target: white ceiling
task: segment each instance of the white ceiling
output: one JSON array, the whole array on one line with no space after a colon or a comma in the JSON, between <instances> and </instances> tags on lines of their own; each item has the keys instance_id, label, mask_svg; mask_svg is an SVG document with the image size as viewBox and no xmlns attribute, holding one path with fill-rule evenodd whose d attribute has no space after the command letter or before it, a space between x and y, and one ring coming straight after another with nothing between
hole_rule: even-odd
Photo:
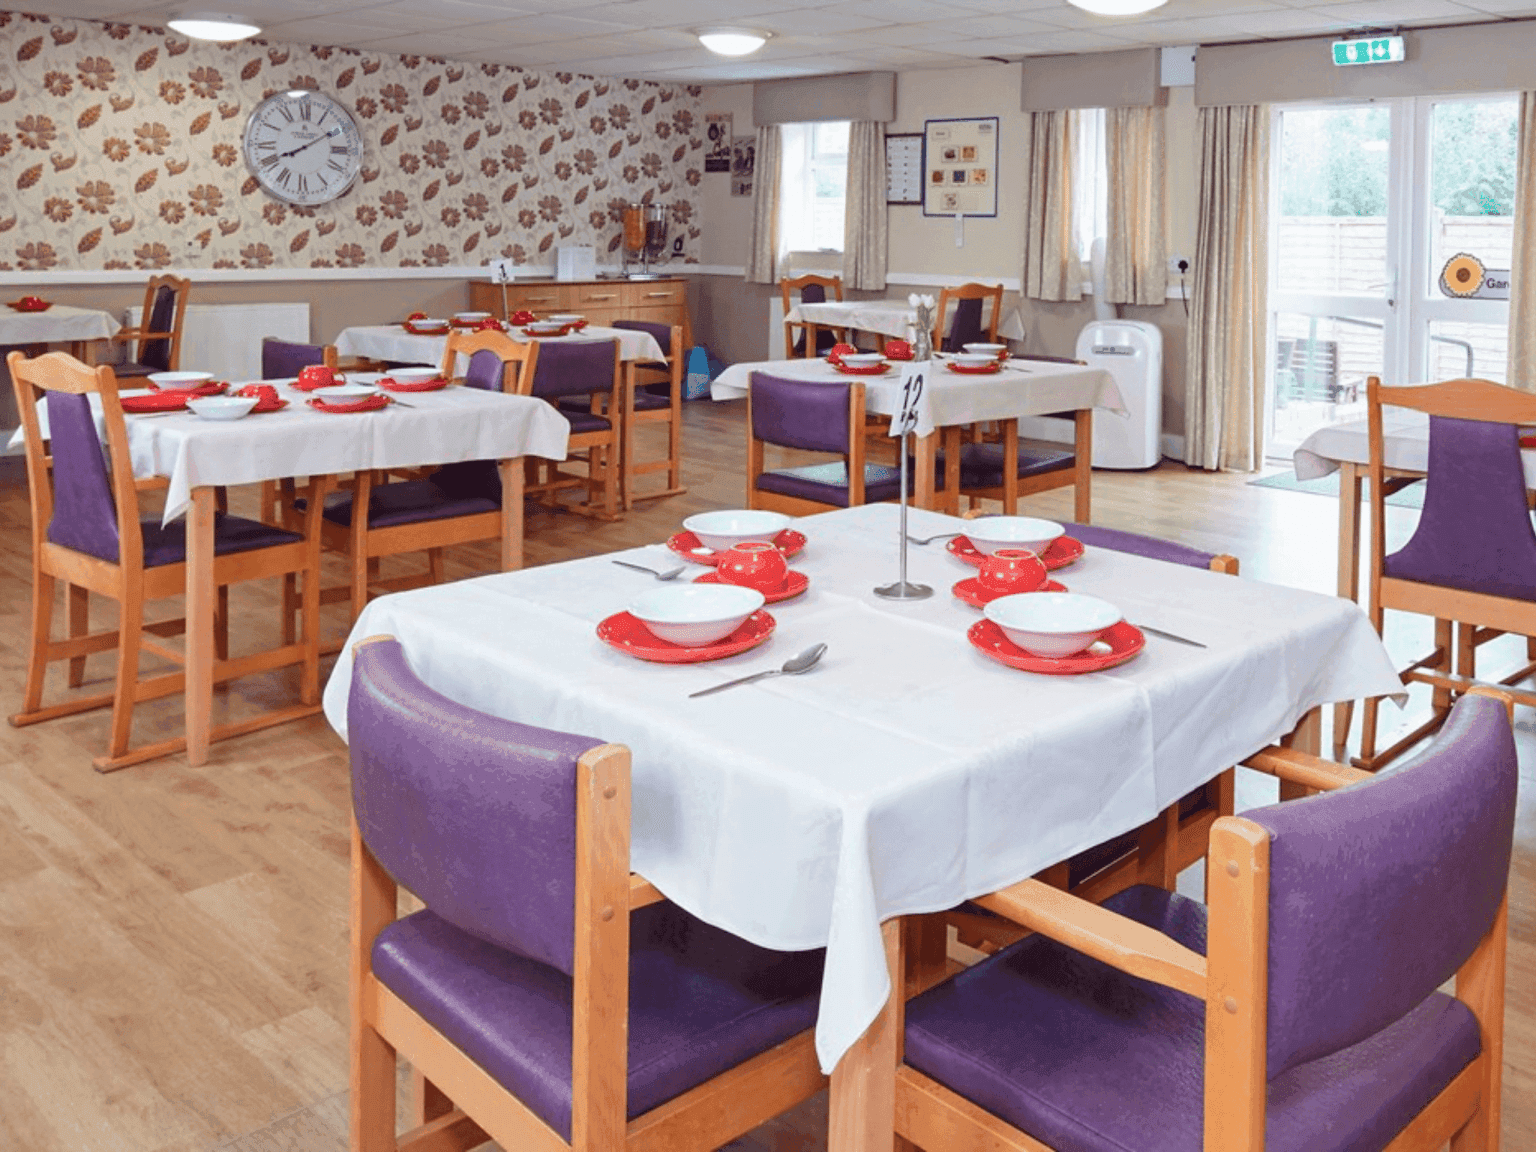
<instances>
[{"instance_id":1,"label":"white ceiling","mask_svg":"<svg viewBox=\"0 0 1536 1152\"><path fill-rule=\"evenodd\" d=\"M177 9L234 10L255 20L273 40L513 64L543 70L704 84L831 73L987 65L986 57L1020 58L1028 55L1100 51L1146 45L1168 45L1292 37L1371 27L1470 23L1536 15L1536 0L1357 0L1353 2L1289 4L1275 0L1175 0L1138 19L1092 17L1060 0L837 0L812 6L804 0L564 0L400 0L367 4L354 0L225 0L142 4L129 0L46 0L49 14L159 25ZM704 51L688 30L707 23L749 26L775 33L765 47L749 57L729 61Z\"/></svg>"}]
</instances>

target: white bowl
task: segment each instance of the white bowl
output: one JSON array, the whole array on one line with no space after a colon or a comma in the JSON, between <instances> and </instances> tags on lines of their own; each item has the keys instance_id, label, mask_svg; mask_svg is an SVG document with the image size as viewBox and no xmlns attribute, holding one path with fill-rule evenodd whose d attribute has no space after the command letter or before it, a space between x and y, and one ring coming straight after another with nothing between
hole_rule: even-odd
<instances>
[{"instance_id":1,"label":"white bowl","mask_svg":"<svg viewBox=\"0 0 1536 1152\"><path fill-rule=\"evenodd\" d=\"M561 325L573 324L584 319L583 314L555 314L547 317L548 322Z\"/></svg>"},{"instance_id":2,"label":"white bowl","mask_svg":"<svg viewBox=\"0 0 1536 1152\"><path fill-rule=\"evenodd\" d=\"M1059 523L1027 517L1008 516L981 517L967 524L965 535L980 552L989 556L1001 548L1024 548L1041 555L1058 538L1065 534L1065 530Z\"/></svg>"},{"instance_id":3,"label":"white bowl","mask_svg":"<svg viewBox=\"0 0 1536 1152\"><path fill-rule=\"evenodd\" d=\"M148 378L160 389L169 391L184 390L192 390L212 380L214 374L207 372L187 371L151 373Z\"/></svg>"},{"instance_id":4,"label":"white bowl","mask_svg":"<svg viewBox=\"0 0 1536 1152\"><path fill-rule=\"evenodd\" d=\"M412 326L419 329L430 330L437 330L449 328L449 320L441 318L424 318L411 321Z\"/></svg>"},{"instance_id":5,"label":"white bowl","mask_svg":"<svg viewBox=\"0 0 1536 1152\"><path fill-rule=\"evenodd\" d=\"M986 354L966 352L953 354L952 359L953 363L963 367L981 368L991 366L997 362L995 354Z\"/></svg>"},{"instance_id":6,"label":"white bowl","mask_svg":"<svg viewBox=\"0 0 1536 1152\"><path fill-rule=\"evenodd\" d=\"M781 513L762 510L722 510L697 514L686 519L683 523L684 529L694 533L702 545L716 551L727 549L739 543L754 541L769 543L791 523L791 518Z\"/></svg>"},{"instance_id":7,"label":"white bowl","mask_svg":"<svg viewBox=\"0 0 1536 1152\"><path fill-rule=\"evenodd\" d=\"M628 610L660 639L685 647L702 647L727 637L766 602L763 594L753 589L728 584L712 584L662 588L643 594L631 603Z\"/></svg>"},{"instance_id":8,"label":"white bowl","mask_svg":"<svg viewBox=\"0 0 1536 1152\"><path fill-rule=\"evenodd\" d=\"M535 321L523 326L529 331L536 334L557 334L565 328L564 322L544 321Z\"/></svg>"},{"instance_id":9,"label":"white bowl","mask_svg":"<svg viewBox=\"0 0 1536 1152\"><path fill-rule=\"evenodd\" d=\"M234 420L246 416L258 404L259 398L255 397L220 396L190 398L187 403L188 408L201 418L211 420Z\"/></svg>"},{"instance_id":10,"label":"white bowl","mask_svg":"<svg viewBox=\"0 0 1536 1152\"><path fill-rule=\"evenodd\" d=\"M374 395L376 391L373 387L361 384L340 384L313 390L324 399L330 401L345 398L361 398Z\"/></svg>"},{"instance_id":11,"label":"white bowl","mask_svg":"<svg viewBox=\"0 0 1536 1152\"><path fill-rule=\"evenodd\" d=\"M1006 350L1006 345L991 343L968 343L963 345L963 351L970 354L983 355L995 358Z\"/></svg>"},{"instance_id":12,"label":"white bowl","mask_svg":"<svg viewBox=\"0 0 1536 1152\"><path fill-rule=\"evenodd\" d=\"M844 365L852 367L872 366L884 363L885 357L882 353L856 353L852 354L846 354L840 357L841 361Z\"/></svg>"},{"instance_id":13,"label":"white bowl","mask_svg":"<svg viewBox=\"0 0 1536 1152\"><path fill-rule=\"evenodd\" d=\"M470 311L472 312L458 312L454 314L454 319L463 323L473 323L485 320L490 319L492 314L487 312Z\"/></svg>"},{"instance_id":14,"label":"white bowl","mask_svg":"<svg viewBox=\"0 0 1536 1152\"><path fill-rule=\"evenodd\" d=\"M391 379L400 384L423 383L435 380L441 376L438 368L422 367L395 368L386 373Z\"/></svg>"},{"instance_id":15,"label":"white bowl","mask_svg":"<svg viewBox=\"0 0 1536 1152\"><path fill-rule=\"evenodd\" d=\"M1072 593L1035 592L1000 597L988 603L984 609L985 616L997 624L1012 643L1035 656L1058 658L1073 655L1086 649L1106 630L1124 617L1115 606L1095 597Z\"/></svg>"}]
</instances>

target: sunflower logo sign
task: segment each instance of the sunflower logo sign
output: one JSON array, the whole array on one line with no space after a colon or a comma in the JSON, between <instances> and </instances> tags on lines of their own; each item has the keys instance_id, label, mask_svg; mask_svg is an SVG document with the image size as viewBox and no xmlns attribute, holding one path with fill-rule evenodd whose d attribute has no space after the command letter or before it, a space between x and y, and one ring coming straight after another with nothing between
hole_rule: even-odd
<instances>
[{"instance_id":1,"label":"sunflower logo sign","mask_svg":"<svg viewBox=\"0 0 1536 1152\"><path fill-rule=\"evenodd\" d=\"M1445 265L1440 275L1439 284L1442 293L1452 298L1508 300L1509 296L1509 284L1510 274L1508 270L1487 269L1481 260L1470 254L1461 253L1454 256Z\"/></svg>"}]
</instances>

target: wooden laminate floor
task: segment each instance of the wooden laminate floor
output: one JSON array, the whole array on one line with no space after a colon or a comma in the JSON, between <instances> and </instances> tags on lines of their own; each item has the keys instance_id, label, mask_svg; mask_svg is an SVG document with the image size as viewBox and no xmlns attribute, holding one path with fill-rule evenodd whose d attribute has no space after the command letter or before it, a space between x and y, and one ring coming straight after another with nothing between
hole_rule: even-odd
<instances>
[{"instance_id":1,"label":"wooden laminate floor","mask_svg":"<svg viewBox=\"0 0 1536 1152\"><path fill-rule=\"evenodd\" d=\"M347 776L345 749L320 717L214 746L210 764L193 770L179 756L101 777L88 761L106 745L107 715L100 712L19 730L0 725L0 1150L7 1152L334 1152L346 1147L346 1008ZM1169 463L1149 473L1098 474L1094 522L1151 533L1240 556L1246 576L1328 592L1334 588L1334 503L1311 495L1250 487L1245 477L1201 474ZM527 528L530 565L663 540L690 512L742 503L743 405L699 402L686 406L687 495L643 504L621 524L598 524L570 514L530 513ZM1536 728L1526 710L1518 716L1523 785L1512 879L1503 1147L1536 1149L1536 786ZM13 467L0 472L0 701L9 713L20 699L29 621L29 520L23 481ZM808 1152L824 1147L825 1101L819 1098L732 1145L753 1152ZM233 636L266 644L276 639L275 587L235 591ZM293 692L293 678L276 673L239 683L218 696L216 721ZM142 707L137 740L180 728L180 703L170 699ZM450 553L447 573L454 579L494 570L494 550L473 546ZM1070 495L1062 491L1028 501L1028 511L1070 517ZM1406 624L1388 635L1396 656L1407 657L1428 631ZM111 675L110 655L91 658L87 677L99 685ZM1393 536L1401 536L1413 513L1392 509ZM327 627L341 636L346 617L331 608ZM1263 800L1262 787L1244 786L1245 799ZM92 604L102 623L113 618L106 605Z\"/></svg>"}]
</instances>

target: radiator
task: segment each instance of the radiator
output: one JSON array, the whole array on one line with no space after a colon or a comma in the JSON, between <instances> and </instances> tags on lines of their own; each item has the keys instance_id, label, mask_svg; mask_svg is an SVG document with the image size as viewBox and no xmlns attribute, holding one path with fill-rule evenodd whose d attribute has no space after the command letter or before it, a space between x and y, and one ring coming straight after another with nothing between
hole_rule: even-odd
<instances>
[{"instance_id":1,"label":"radiator","mask_svg":"<svg viewBox=\"0 0 1536 1152\"><path fill-rule=\"evenodd\" d=\"M179 365L184 370L209 371L218 378L235 381L260 379L260 350L262 339L268 336L299 343L310 343L310 307L307 302L215 305L189 304L185 315ZM138 325L142 310L139 306L128 309L126 324ZM129 352L136 350L136 345L129 345Z\"/></svg>"}]
</instances>

